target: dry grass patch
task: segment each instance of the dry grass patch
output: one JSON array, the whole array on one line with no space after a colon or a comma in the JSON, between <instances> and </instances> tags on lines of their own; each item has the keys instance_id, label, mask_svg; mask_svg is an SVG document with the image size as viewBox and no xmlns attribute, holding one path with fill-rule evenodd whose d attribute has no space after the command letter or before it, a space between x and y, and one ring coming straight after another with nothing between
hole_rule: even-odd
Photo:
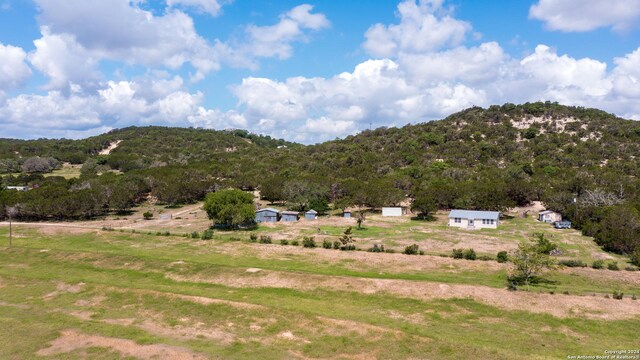
<instances>
[{"instance_id":1,"label":"dry grass patch","mask_svg":"<svg viewBox=\"0 0 640 360\"><path fill-rule=\"evenodd\" d=\"M49 347L39 350L35 355L44 356L54 356L58 357L63 354L69 353L77 350L88 349L94 347L105 348L120 353L121 356L145 360L150 359L198 360L205 360L208 358L193 352L185 348L161 344L143 345L138 344L131 340L87 334L72 329L61 331L61 336L50 343Z\"/></svg>"},{"instance_id":2,"label":"dry grass patch","mask_svg":"<svg viewBox=\"0 0 640 360\"><path fill-rule=\"evenodd\" d=\"M502 309L516 311L524 309L536 313L544 313L559 317L581 317L606 320L635 318L640 315L640 308L635 301L628 299L618 300L587 296L557 295L519 291L514 292L503 289L480 286L449 284L421 281L330 276L271 271L262 271L258 273L249 274L233 273L207 277L167 275L172 280L218 284L238 288L286 288L307 291L317 289L356 292L368 295L381 294L420 300L467 298Z\"/></svg>"}]
</instances>

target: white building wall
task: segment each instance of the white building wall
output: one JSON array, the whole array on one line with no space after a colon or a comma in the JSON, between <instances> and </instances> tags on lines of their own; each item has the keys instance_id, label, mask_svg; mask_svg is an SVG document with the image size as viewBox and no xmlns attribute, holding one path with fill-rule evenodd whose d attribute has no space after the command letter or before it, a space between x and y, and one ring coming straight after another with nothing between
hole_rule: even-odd
<instances>
[{"instance_id":1,"label":"white building wall","mask_svg":"<svg viewBox=\"0 0 640 360\"><path fill-rule=\"evenodd\" d=\"M499 223L499 220L494 222L494 224L483 224L483 223L482 219L474 219L473 224L473 229L477 229L488 228L496 229ZM454 218L450 218L449 221L449 226L457 227L465 229L469 229L469 219L461 218L461 222L460 223L456 223Z\"/></svg>"},{"instance_id":2,"label":"white building wall","mask_svg":"<svg viewBox=\"0 0 640 360\"><path fill-rule=\"evenodd\" d=\"M383 207L382 210L382 216L402 216L402 208L400 207Z\"/></svg>"}]
</instances>

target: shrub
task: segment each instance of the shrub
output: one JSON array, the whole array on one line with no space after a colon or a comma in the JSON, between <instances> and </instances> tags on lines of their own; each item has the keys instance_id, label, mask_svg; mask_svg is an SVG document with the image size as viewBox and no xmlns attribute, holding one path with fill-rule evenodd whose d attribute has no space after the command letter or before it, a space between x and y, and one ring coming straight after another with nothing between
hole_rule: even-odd
<instances>
[{"instance_id":1,"label":"shrub","mask_svg":"<svg viewBox=\"0 0 640 360\"><path fill-rule=\"evenodd\" d=\"M614 271L618 271L620 270L618 266L617 262L611 262L607 264L607 269L610 270Z\"/></svg>"},{"instance_id":2,"label":"shrub","mask_svg":"<svg viewBox=\"0 0 640 360\"><path fill-rule=\"evenodd\" d=\"M281 241L280 239L280 244L283 245L287 245L289 244L288 240L284 239L282 239Z\"/></svg>"},{"instance_id":3,"label":"shrub","mask_svg":"<svg viewBox=\"0 0 640 360\"><path fill-rule=\"evenodd\" d=\"M257 242L258 238L258 235L255 233L251 233L250 236L250 242Z\"/></svg>"},{"instance_id":4,"label":"shrub","mask_svg":"<svg viewBox=\"0 0 640 360\"><path fill-rule=\"evenodd\" d=\"M230 239L229 237L230 241L240 241L242 240L238 237L230 237Z\"/></svg>"},{"instance_id":5,"label":"shrub","mask_svg":"<svg viewBox=\"0 0 640 360\"><path fill-rule=\"evenodd\" d=\"M208 240L212 239L213 235L213 231L210 229L206 229L208 230L203 231L201 239L204 240Z\"/></svg>"},{"instance_id":6,"label":"shrub","mask_svg":"<svg viewBox=\"0 0 640 360\"><path fill-rule=\"evenodd\" d=\"M627 271L636 271L637 269L635 267L631 266L626 266L625 269Z\"/></svg>"},{"instance_id":7,"label":"shrub","mask_svg":"<svg viewBox=\"0 0 640 360\"><path fill-rule=\"evenodd\" d=\"M583 262L580 260L573 259L569 259L567 260L563 260L559 261L559 264L563 266L570 267L586 267L587 265Z\"/></svg>"},{"instance_id":8,"label":"shrub","mask_svg":"<svg viewBox=\"0 0 640 360\"><path fill-rule=\"evenodd\" d=\"M191 234L191 238L195 239L200 238L200 234L196 231L193 231Z\"/></svg>"},{"instance_id":9,"label":"shrub","mask_svg":"<svg viewBox=\"0 0 640 360\"><path fill-rule=\"evenodd\" d=\"M388 253L394 253L397 252L393 249L385 249L385 252Z\"/></svg>"},{"instance_id":10,"label":"shrub","mask_svg":"<svg viewBox=\"0 0 640 360\"><path fill-rule=\"evenodd\" d=\"M464 250L462 249L453 249L452 252L452 257L455 259L460 259L464 258Z\"/></svg>"},{"instance_id":11,"label":"shrub","mask_svg":"<svg viewBox=\"0 0 640 360\"><path fill-rule=\"evenodd\" d=\"M566 295L570 295L569 291L563 291L563 294Z\"/></svg>"},{"instance_id":12,"label":"shrub","mask_svg":"<svg viewBox=\"0 0 640 360\"><path fill-rule=\"evenodd\" d=\"M165 236L169 236L172 234L168 231L165 231L163 235Z\"/></svg>"},{"instance_id":13,"label":"shrub","mask_svg":"<svg viewBox=\"0 0 640 360\"><path fill-rule=\"evenodd\" d=\"M630 257L631 263L639 267L640 267L640 246L637 246L635 250L631 253Z\"/></svg>"},{"instance_id":14,"label":"shrub","mask_svg":"<svg viewBox=\"0 0 640 360\"><path fill-rule=\"evenodd\" d=\"M494 258L490 256L484 255L480 256L476 259L483 261L489 261L494 260Z\"/></svg>"},{"instance_id":15,"label":"shrub","mask_svg":"<svg viewBox=\"0 0 640 360\"><path fill-rule=\"evenodd\" d=\"M470 260L476 260L476 256L477 257L475 252L474 249L470 248L465 250L464 251L463 255L465 259Z\"/></svg>"},{"instance_id":16,"label":"shrub","mask_svg":"<svg viewBox=\"0 0 640 360\"><path fill-rule=\"evenodd\" d=\"M372 247L367 250L369 252L378 253L385 252L384 245L380 244L381 245L375 244Z\"/></svg>"},{"instance_id":17,"label":"shrub","mask_svg":"<svg viewBox=\"0 0 640 360\"><path fill-rule=\"evenodd\" d=\"M333 249L340 249L341 246L341 242L336 240L336 241L333 242Z\"/></svg>"},{"instance_id":18,"label":"shrub","mask_svg":"<svg viewBox=\"0 0 640 360\"><path fill-rule=\"evenodd\" d=\"M507 251L499 251L496 257L497 262L502 263L504 263L508 261L508 255Z\"/></svg>"},{"instance_id":19,"label":"shrub","mask_svg":"<svg viewBox=\"0 0 640 360\"><path fill-rule=\"evenodd\" d=\"M147 211L143 213L143 216L144 220L149 220L153 217L153 213L152 213L148 211Z\"/></svg>"},{"instance_id":20,"label":"shrub","mask_svg":"<svg viewBox=\"0 0 640 360\"><path fill-rule=\"evenodd\" d=\"M259 243L264 244L271 244L272 242L272 237L268 235L261 235L259 238Z\"/></svg>"},{"instance_id":21,"label":"shrub","mask_svg":"<svg viewBox=\"0 0 640 360\"><path fill-rule=\"evenodd\" d=\"M632 295L631 299L633 300L637 300L637 298L635 294L633 295Z\"/></svg>"},{"instance_id":22,"label":"shrub","mask_svg":"<svg viewBox=\"0 0 640 360\"><path fill-rule=\"evenodd\" d=\"M533 236L535 238L537 242L538 252L543 254L547 254L547 255L554 251L558 249L558 247L556 243L550 241L548 237L546 237L544 233L534 233Z\"/></svg>"},{"instance_id":23,"label":"shrub","mask_svg":"<svg viewBox=\"0 0 640 360\"><path fill-rule=\"evenodd\" d=\"M324 239L322 245L323 248L326 249L330 249L332 248L332 244L330 240L326 239Z\"/></svg>"},{"instance_id":24,"label":"shrub","mask_svg":"<svg viewBox=\"0 0 640 360\"><path fill-rule=\"evenodd\" d=\"M106 225L102 227L102 230L105 231L114 231L114 229L110 226L106 226Z\"/></svg>"},{"instance_id":25,"label":"shrub","mask_svg":"<svg viewBox=\"0 0 640 360\"><path fill-rule=\"evenodd\" d=\"M299 241L297 240L292 240L291 243L292 246L299 246Z\"/></svg>"},{"instance_id":26,"label":"shrub","mask_svg":"<svg viewBox=\"0 0 640 360\"><path fill-rule=\"evenodd\" d=\"M614 291L612 296L613 298L614 299L619 300L623 299L624 295L622 292L620 292Z\"/></svg>"},{"instance_id":27,"label":"shrub","mask_svg":"<svg viewBox=\"0 0 640 360\"><path fill-rule=\"evenodd\" d=\"M403 254L408 255L415 255L419 254L419 246L416 244L406 246L403 252Z\"/></svg>"},{"instance_id":28,"label":"shrub","mask_svg":"<svg viewBox=\"0 0 640 360\"><path fill-rule=\"evenodd\" d=\"M305 236L302 241L303 247L308 248L315 248L316 246L315 240L314 237L307 237Z\"/></svg>"},{"instance_id":29,"label":"shrub","mask_svg":"<svg viewBox=\"0 0 640 360\"><path fill-rule=\"evenodd\" d=\"M592 264L592 268L595 269L603 269L604 267L604 261L602 260L595 260Z\"/></svg>"}]
</instances>

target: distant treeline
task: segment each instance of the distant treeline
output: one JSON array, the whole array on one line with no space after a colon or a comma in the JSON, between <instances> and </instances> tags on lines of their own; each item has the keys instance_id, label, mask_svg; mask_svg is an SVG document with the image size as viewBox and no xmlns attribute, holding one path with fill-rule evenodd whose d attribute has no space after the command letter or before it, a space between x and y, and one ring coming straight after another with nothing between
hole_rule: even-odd
<instances>
[{"instance_id":1,"label":"distant treeline","mask_svg":"<svg viewBox=\"0 0 640 360\"><path fill-rule=\"evenodd\" d=\"M127 128L84 140L0 140L0 163L16 162L6 173L23 171L24 162L31 157L83 164L81 179L43 178L35 174L3 178L3 185L38 185L37 189L22 193L3 191L0 196L0 206L18 206L20 219L66 218L70 219L94 217L112 211L124 211L150 195L167 204L186 203L202 199L207 192L220 188L259 189L266 200L283 203L295 210L341 208L353 206L372 207L397 204L414 198L415 209L421 212L454 208L500 210L541 200L548 208L559 211L607 250L628 254L640 248L640 123L619 118L600 110L565 106L547 102L471 108L452 115L443 120L397 128L381 128L312 146L305 146L256 135L241 130L223 131L157 127ZM109 156L97 154L115 140L123 140ZM113 175L108 170L120 170L123 174ZM60 210L61 204L73 210Z\"/></svg>"}]
</instances>

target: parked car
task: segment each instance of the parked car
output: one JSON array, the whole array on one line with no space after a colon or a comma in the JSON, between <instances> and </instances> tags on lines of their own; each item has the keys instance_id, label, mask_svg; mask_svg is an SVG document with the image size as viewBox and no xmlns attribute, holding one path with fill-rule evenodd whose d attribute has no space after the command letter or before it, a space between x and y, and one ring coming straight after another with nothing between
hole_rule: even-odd
<instances>
[{"instance_id":1,"label":"parked car","mask_svg":"<svg viewBox=\"0 0 640 360\"><path fill-rule=\"evenodd\" d=\"M557 221L553 223L554 228L559 229L570 229L571 227L571 222L569 221Z\"/></svg>"}]
</instances>

